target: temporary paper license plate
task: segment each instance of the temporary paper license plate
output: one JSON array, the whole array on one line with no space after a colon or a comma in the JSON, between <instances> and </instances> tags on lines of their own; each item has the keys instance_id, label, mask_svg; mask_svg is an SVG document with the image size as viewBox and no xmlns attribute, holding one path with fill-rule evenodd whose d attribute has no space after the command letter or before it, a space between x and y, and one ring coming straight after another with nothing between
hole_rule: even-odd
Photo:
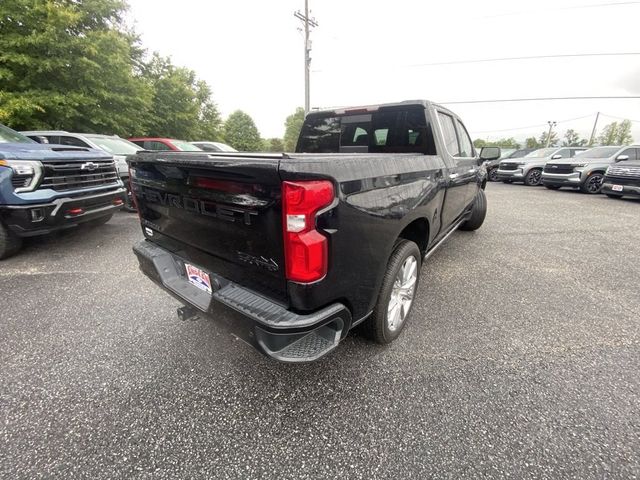
<instances>
[{"instance_id":1,"label":"temporary paper license plate","mask_svg":"<svg viewBox=\"0 0 640 480\"><path fill-rule=\"evenodd\" d=\"M612 185L612 190L615 191L619 192L623 191L623 186L621 185Z\"/></svg>"},{"instance_id":2,"label":"temporary paper license plate","mask_svg":"<svg viewBox=\"0 0 640 480\"><path fill-rule=\"evenodd\" d=\"M209 274L194 266L189 264L185 263L186 271L189 282L191 283L200 289L209 293L210 295L212 292L211 283L210 279Z\"/></svg>"}]
</instances>

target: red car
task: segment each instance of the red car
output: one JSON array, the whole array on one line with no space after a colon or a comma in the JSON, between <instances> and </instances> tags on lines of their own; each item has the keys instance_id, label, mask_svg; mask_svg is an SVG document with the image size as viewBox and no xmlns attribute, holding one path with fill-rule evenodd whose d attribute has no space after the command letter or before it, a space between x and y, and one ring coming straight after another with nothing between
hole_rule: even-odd
<instances>
[{"instance_id":1,"label":"red car","mask_svg":"<svg viewBox=\"0 0 640 480\"><path fill-rule=\"evenodd\" d=\"M186 141L168 138L135 137L127 139L133 143L138 145L144 149L152 151L201 151L202 149Z\"/></svg>"}]
</instances>

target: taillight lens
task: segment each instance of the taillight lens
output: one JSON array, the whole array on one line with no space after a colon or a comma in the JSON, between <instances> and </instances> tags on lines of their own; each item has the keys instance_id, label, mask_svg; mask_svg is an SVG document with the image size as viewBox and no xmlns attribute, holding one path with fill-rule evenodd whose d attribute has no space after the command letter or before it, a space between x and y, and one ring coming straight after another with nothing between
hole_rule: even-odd
<instances>
[{"instance_id":1,"label":"taillight lens","mask_svg":"<svg viewBox=\"0 0 640 480\"><path fill-rule=\"evenodd\" d=\"M328 245L327 238L315 229L315 218L318 211L331 204L334 198L333 184L329 181L300 181L298 182L282 182L284 244L286 271L286 276L289 280L306 283L318 280L326 275L328 263Z\"/></svg>"}]
</instances>

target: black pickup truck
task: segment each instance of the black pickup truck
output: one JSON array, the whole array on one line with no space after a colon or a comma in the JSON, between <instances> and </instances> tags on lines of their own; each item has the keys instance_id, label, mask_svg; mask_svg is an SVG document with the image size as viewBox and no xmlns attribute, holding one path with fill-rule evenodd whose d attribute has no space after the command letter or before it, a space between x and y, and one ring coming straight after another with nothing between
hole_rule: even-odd
<instances>
[{"instance_id":1,"label":"black pickup truck","mask_svg":"<svg viewBox=\"0 0 640 480\"><path fill-rule=\"evenodd\" d=\"M449 110L424 100L357 108L309 113L302 128L296 154L267 154L190 152L141 152L129 158L132 190L138 207L145 239L134 247L142 272L186 305L178 310L182 317L217 315L219 302L242 314L232 316L234 332L270 357L287 362L313 361L332 350L351 328L360 324L377 343L389 343L399 335L411 310L423 262L455 229L476 230L485 221L486 201L483 189L486 173L479 165L484 161L499 157L500 149L489 148L478 158L462 121Z\"/></svg>"}]
</instances>

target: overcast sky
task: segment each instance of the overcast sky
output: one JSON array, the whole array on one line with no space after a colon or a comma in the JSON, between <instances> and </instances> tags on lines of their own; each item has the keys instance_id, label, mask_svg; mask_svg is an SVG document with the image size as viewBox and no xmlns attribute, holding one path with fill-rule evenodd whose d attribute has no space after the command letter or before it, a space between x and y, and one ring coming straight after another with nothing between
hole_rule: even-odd
<instances>
[{"instance_id":1,"label":"overcast sky","mask_svg":"<svg viewBox=\"0 0 640 480\"><path fill-rule=\"evenodd\" d=\"M310 9L320 26L312 31L311 107L322 107L357 105L423 98L439 102L530 97L640 95L640 56L561 58L426 66L420 64L520 56L624 52L640 52L640 1L586 0L486 1L444 1L396 0L388 3L363 0L310 0ZM179 0L129 0L131 19L146 48L172 58L174 63L189 67L210 84L223 116L241 108L253 117L263 137L282 137L285 117L304 104L303 37L293 11L304 8L304 0ZM573 128L588 138L597 111L614 116L640 120L640 99L449 105L464 119L474 139L513 136L520 140L543 130L548 119L558 121L558 132ZM640 142L640 121L632 124L635 140ZM600 126L618 119L601 116Z\"/></svg>"}]
</instances>

